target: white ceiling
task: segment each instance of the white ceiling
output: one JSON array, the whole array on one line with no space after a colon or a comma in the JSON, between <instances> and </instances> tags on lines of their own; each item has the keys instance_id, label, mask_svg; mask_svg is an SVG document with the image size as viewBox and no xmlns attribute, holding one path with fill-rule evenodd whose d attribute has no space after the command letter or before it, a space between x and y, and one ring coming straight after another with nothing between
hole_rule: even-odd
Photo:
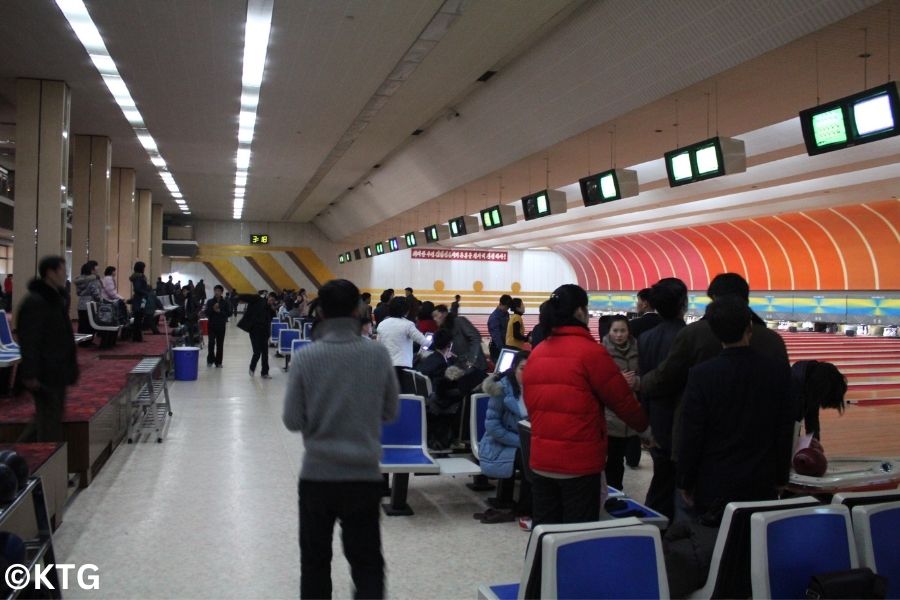
<instances>
[{"instance_id":1,"label":"white ceiling","mask_svg":"<svg viewBox=\"0 0 900 600\"><path fill-rule=\"evenodd\" d=\"M483 0L276 0L243 217L253 221L312 220L333 240L343 240L381 223L385 228L399 214L595 126L742 63L875 4L873 0ZM195 217L224 220L230 217L246 3L242 0L85 0L90 12ZM48 0L5 2L0 32L0 125L4 134L15 119L15 77L63 79L72 87L72 133L110 136L115 166L136 168L138 187L149 188L169 212L177 212L159 176L54 2ZM662 185L644 187L658 176L660 165L643 165L641 205L668 205L732 194L739 183L706 182L685 196ZM521 223L512 230L464 240L484 244L544 245L562 239L536 236L530 224ZM753 153L775 152L780 158L800 157L792 131L773 129L754 143ZM408 54L421 51L422 61L373 113L371 103ZM791 191L771 183L785 175L766 171L768 157L749 171L774 195ZM458 15L437 44L421 44L434 30L428 25L445 14ZM601 225L583 215L580 224L554 231L568 236L591 235ZM489 68L499 73L485 84L474 81ZM354 144L335 153L351 129ZM811 178L801 164L795 178ZM593 217L620 209L603 207ZM897 154L893 147L875 160ZM368 126L357 128L363 114Z\"/></svg>"}]
</instances>

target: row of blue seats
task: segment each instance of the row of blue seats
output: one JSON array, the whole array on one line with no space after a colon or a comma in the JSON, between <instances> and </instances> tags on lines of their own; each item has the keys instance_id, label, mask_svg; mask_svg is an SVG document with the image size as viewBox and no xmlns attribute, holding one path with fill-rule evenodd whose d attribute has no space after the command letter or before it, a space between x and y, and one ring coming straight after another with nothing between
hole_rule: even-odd
<instances>
[{"instance_id":1,"label":"row of blue seats","mask_svg":"<svg viewBox=\"0 0 900 600\"><path fill-rule=\"evenodd\" d=\"M737 502L728 504L718 533L707 582L690 598L803 598L813 575L866 567L888 579L887 598L900 598L900 490L884 492L849 493L835 496L832 503L825 506L812 497L763 502ZM520 583L479 586L478 597L485 599L559 598L667 598L669 594L659 530L632 519L565 525L540 525L533 530L527 549Z\"/></svg>"},{"instance_id":2,"label":"row of blue seats","mask_svg":"<svg viewBox=\"0 0 900 600\"><path fill-rule=\"evenodd\" d=\"M13 338L6 311L0 309L0 367L8 367L20 362L21 358L20 348Z\"/></svg>"}]
</instances>

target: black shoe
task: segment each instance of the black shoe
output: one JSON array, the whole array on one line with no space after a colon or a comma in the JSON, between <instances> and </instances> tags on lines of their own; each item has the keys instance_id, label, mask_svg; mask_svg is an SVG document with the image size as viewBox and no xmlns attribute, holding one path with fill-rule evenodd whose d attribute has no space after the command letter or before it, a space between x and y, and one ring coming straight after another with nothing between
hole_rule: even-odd
<instances>
[{"instance_id":1,"label":"black shoe","mask_svg":"<svg viewBox=\"0 0 900 600\"><path fill-rule=\"evenodd\" d=\"M501 511L492 508L488 508L488 509L482 512L475 513L472 515L474 520L481 520L488 516L489 516Z\"/></svg>"},{"instance_id":2,"label":"black shoe","mask_svg":"<svg viewBox=\"0 0 900 600\"><path fill-rule=\"evenodd\" d=\"M271 377L268 373L265 373L261 374L261 379L271 379Z\"/></svg>"},{"instance_id":3,"label":"black shoe","mask_svg":"<svg viewBox=\"0 0 900 600\"><path fill-rule=\"evenodd\" d=\"M491 497L486 499L486 503L491 507L498 510L509 509L514 506L514 502L510 500L500 499L495 497Z\"/></svg>"},{"instance_id":4,"label":"black shoe","mask_svg":"<svg viewBox=\"0 0 900 600\"><path fill-rule=\"evenodd\" d=\"M498 511L484 516L480 521L482 524L493 524L511 522L516 521L515 515L510 511Z\"/></svg>"},{"instance_id":5,"label":"black shoe","mask_svg":"<svg viewBox=\"0 0 900 600\"><path fill-rule=\"evenodd\" d=\"M217 364L216 363L215 368L222 368L222 364Z\"/></svg>"}]
</instances>

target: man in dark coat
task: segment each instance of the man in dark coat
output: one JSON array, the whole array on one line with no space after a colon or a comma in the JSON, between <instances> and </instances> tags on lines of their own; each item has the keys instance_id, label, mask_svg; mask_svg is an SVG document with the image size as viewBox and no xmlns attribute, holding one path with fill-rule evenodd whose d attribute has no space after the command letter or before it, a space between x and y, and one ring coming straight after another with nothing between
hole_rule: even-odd
<instances>
[{"instance_id":1,"label":"man in dark coat","mask_svg":"<svg viewBox=\"0 0 900 600\"><path fill-rule=\"evenodd\" d=\"M31 392L35 405L35 420L28 425L19 438L19 442L61 442L65 440L63 425L66 386L74 384L78 380L79 372L71 323L66 310L62 291L66 282L66 264L64 258L57 256L47 256L39 262L39 278L33 279L28 286L28 292L19 309L17 327L22 360L18 367L18 378L24 388Z\"/></svg>"},{"instance_id":2,"label":"man in dark coat","mask_svg":"<svg viewBox=\"0 0 900 600\"><path fill-rule=\"evenodd\" d=\"M661 322L662 319L653 306L651 302L651 288L644 288L638 292L636 304L637 311L639 316L629 321L629 327L631 334L635 339L639 338L641 334L652 329Z\"/></svg>"},{"instance_id":3,"label":"man in dark coat","mask_svg":"<svg viewBox=\"0 0 900 600\"><path fill-rule=\"evenodd\" d=\"M268 343L271 333L271 323L276 313L274 308L277 303L277 296L273 291L266 296L251 294L243 294L239 296L240 301L248 303L238 327L249 333L253 352L249 368L249 375L253 377L258 361L262 360L261 373L261 378L269 379L268 348Z\"/></svg>"},{"instance_id":4,"label":"man in dark coat","mask_svg":"<svg viewBox=\"0 0 900 600\"><path fill-rule=\"evenodd\" d=\"M208 347L207 366L215 364L215 368L222 368L224 340L227 320L231 312L230 301L222 296L224 287L217 284L214 288L214 296L207 302L205 310L208 320Z\"/></svg>"}]
</instances>

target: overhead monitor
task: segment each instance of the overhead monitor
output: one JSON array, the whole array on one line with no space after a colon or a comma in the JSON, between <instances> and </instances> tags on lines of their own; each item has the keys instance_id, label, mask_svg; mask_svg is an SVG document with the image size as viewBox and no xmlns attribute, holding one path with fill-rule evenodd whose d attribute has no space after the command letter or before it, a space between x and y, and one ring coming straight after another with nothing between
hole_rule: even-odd
<instances>
[{"instance_id":1,"label":"overhead monitor","mask_svg":"<svg viewBox=\"0 0 900 600\"><path fill-rule=\"evenodd\" d=\"M800 112L801 126L808 154L816 155L898 135L900 131L900 102L896 82L889 83Z\"/></svg>"},{"instance_id":2,"label":"overhead monitor","mask_svg":"<svg viewBox=\"0 0 900 600\"><path fill-rule=\"evenodd\" d=\"M564 214L567 210L567 206L565 193L555 190L542 190L542 191L522 197L522 201L523 211L526 221L554 214Z\"/></svg>"},{"instance_id":3,"label":"overhead monitor","mask_svg":"<svg viewBox=\"0 0 900 600\"><path fill-rule=\"evenodd\" d=\"M346 254L340 254L339 257L339 264L343 264L346 262L345 255Z\"/></svg>"},{"instance_id":4,"label":"overhead monitor","mask_svg":"<svg viewBox=\"0 0 900 600\"><path fill-rule=\"evenodd\" d=\"M397 237L392 237L387 240L389 250L392 252L398 251L400 249L399 245L399 241Z\"/></svg>"},{"instance_id":5,"label":"overhead monitor","mask_svg":"<svg viewBox=\"0 0 900 600\"><path fill-rule=\"evenodd\" d=\"M373 251L371 246L364 246L363 250L366 258L372 258L373 254Z\"/></svg>"},{"instance_id":6,"label":"overhead monitor","mask_svg":"<svg viewBox=\"0 0 900 600\"><path fill-rule=\"evenodd\" d=\"M509 348L505 348L501 350L496 362L495 373L502 373L510 369L511 367L517 351Z\"/></svg>"},{"instance_id":7,"label":"overhead monitor","mask_svg":"<svg viewBox=\"0 0 900 600\"><path fill-rule=\"evenodd\" d=\"M359 248L358 248L354 250L354 256L356 260L361 260L362 257L361 252Z\"/></svg>"},{"instance_id":8,"label":"overhead monitor","mask_svg":"<svg viewBox=\"0 0 900 600\"><path fill-rule=\"evenodd\" d=\"M584 206L592 206L638 195L638 180L636 171L621 169L613 169L585 177L579 181Z\"/></svg>"},{"instance_id":9,"label":"overhead monitor","mask_svg":"<svg viewBox=\"0 0 900 600\"><path fill-rule=\"evenodd\" d=\"M486 231L516 223L516 218L514 206L498 204L480 211L481 228Z\"/></svg>"},{"instance_id":10,"label":"overhead monitor","mask_svg":"<svg viewBox=\"0 0 900 600\"><path fill-rule=\"evenodd\" d=\"M448 223L448 225L450 236L454 238L478 232L479 230L479 221L477 218L466 215L451 219Z\"/></svg>"},{"instance_id":11,"label":"overhead monitor","mask_svg":"<svg viewBox=\"0 0 900 600\"><path fill-rule=\"evenodd\" d=\"M450 235L450 231L448 225L438 224L427 226L423 231L425 242L429 244L435 243L441 240L449 239Z\"/></svg>"},{"instance_id":12,"label":"overhead monitor","mask_svg":"<svg viewBox=\"0 0 900 600\"><path fill-rule=\"evenodd\" d=\"M376 255L383 255L385 252L385 246L384 242L376 242L375 247L375 251Z\"/></svg>"},{"instance_id":13,"label":"overhead monitor","mask_svg":"<svg viewBox=\"0 0 900 600\"><path fill-rule=\"evenodd\" d=\"M352 260L352 253L349 251L348 250L345 254L345 258L346 262L351 262Z\"/></svg>"},{"instance_id":14,"label":"overhead monitor","mask_svg":"<svg viewBox=\"0 0 900 600\"><path fill-rule=\"evenodd\" d=\"M414 248L418 246L423 245L425 241L423 232L414 231L405 234L404 237L405 247L409 249Z\"/></svg>"},{"instance_id":15,"label":"overhead monitor","mask_svg":"<svg viewBox=\"0 0 900 600\"><path fill-rule=\"evenodd\" d=\"M746 155L743 141L737 139L720 137L719 136L665 153L665 162L670 186L674 187L725 175L746 171Z\"/></svg>"}]
</instances>

